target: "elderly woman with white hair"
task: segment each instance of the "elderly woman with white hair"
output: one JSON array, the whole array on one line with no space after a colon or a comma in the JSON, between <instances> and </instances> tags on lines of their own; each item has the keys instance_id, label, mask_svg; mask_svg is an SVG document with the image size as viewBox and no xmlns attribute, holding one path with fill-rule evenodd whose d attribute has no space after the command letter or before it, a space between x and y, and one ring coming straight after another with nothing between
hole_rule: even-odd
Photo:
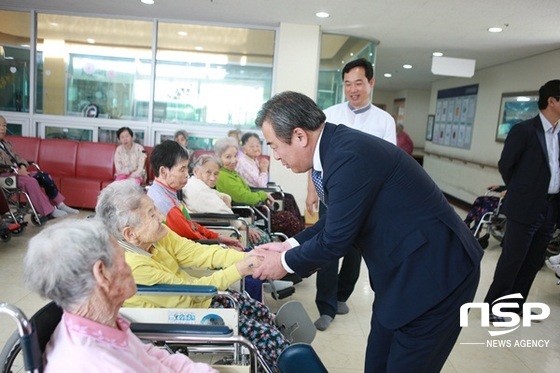
<instances>
[{"instance_id":1,"label":"elderly woman with white hair","mask_svg":"<svg viewBox=\"0 0 560 373\"><path fill-rule=\"evenodd\" d=\"M96 218L101 220L111 231L125 251L126 262L130 265L135 282L144 285L167 284L190 285L198 284L215 286L220 290L224 290L246 276L250 276L262 261L259 257L232 249L223 248L219 245L204 245L180 236L161 223L163 218L151 199L145 195L142 189L129 180L110 183L101 193L96 207ZM237 300L239 307L239 334L247 338L258 348L269 365L273 366L281 351L289 344L274 322L275 317L266 306L243 293L230 290L231 295ZM220 295L211 298L188 296L146 296L132 296L125 303L126 307L163 308L228 308L232 307L227 298ZM181 269L185 267L218 269L210 275L202 277L195 277Z\"/></svg>"},{"instance_id":2,"label":"elderly woman with white hair","mask_svg":"<svg viewBox=\"0 0 560 373\"><path fill-rule=\"evenodd\" d=\"M27 286L42 296L53 300L64 310L63 315L46 348L45 355L46 363L45 372L158 372L217 372L208 365L194 362L183 354L171 354L150 344L145 344L130 331L129 322L119 316L119 310L125 300L137 292L130 268L125 261L123 251L101 222L90 220L67 220L46 228L30 240L24 263L24 276Z\"/></svg>"},{"instance_id":3,"label":"elderly woman with white hair","mask_svg":"<svg viewBox=\"0 0 560 373\"><path fill-rule=\"evenodd\" d=\"M219 172L221 165L220 161L213 155L206 154L197 158L193 167L193 175L182 189L183 193L183 200L189 213L205 213L228 214L234 214L231 208L231 197L225 193L221 193L214 189L218 180ZM271 242L270 236L262 230L252 224L249 226L248 241L248 246L252 248L259 245ZM244 229L243 224L238 219L231 222L237 229Z\"/></svg>"},{"instance_id":4,"label":"elderly woman with white hair","mask_svg":"<svg viewBox=\"0 0 560 373\"><path fill-rule=\"evenodd\" d=\"M232 138L223 138L216 142L214 148L215 153L222 163L216 188L220 192L228 194L232 199L232 203L246 204L252 206L262 203L272 205L274 199L272 195L263 191L252 191L250 187L238 173L236 169L238 162L238 145ZM297 211L293 210L271 211L271 227L273 231L281 232L290 237L302 231L305 227L303 219L298 208Z\"/></svg>"}]
</instances>

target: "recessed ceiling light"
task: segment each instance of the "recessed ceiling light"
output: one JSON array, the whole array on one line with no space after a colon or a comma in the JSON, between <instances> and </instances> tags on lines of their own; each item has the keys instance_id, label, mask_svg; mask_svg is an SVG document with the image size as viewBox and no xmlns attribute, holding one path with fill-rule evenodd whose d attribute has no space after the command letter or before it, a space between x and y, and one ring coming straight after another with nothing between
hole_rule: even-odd
<instances>
[{"instance_id":1,"label":"recessed ceiling light","mask_svg":"<svg viewBox=\"0 0 560 373\"><path fill-rule=\"evenodd\" d=\"M331 15L329 13L325 12L317 12L316 15L318 18L327 18Z\"/></svg>"},{"instance_id":2,"label":"recessed ceiling light","mask_svg":"<svg viewBox=\"0 0 560 373\"><path fill-rule=\"evenodd\" d=\"M402 68L407 69L411 69L412 67L413 66L409 64L406 64L402 66L404 67Z\"/></svg>"},{"instance_id":3,"label":"recessed ceiling light","mask_svg":"<svg viewBox=\"0 0 560 373\"><path fill-rule=\"evenodd\" d=\"M353 51L352 53L351 51L350 56L353 57L354 55Z\"/></svg>"},{"instance_id":4,"label":"recessed ceiling light","mask_svg":"<svg viewBox=\"0 0 560 373\"><path fill-rule=\"evenodd\" d=\"M91 38L86 39L87 42L91 44L94 44L95 43L95 39Z\"/></svg>"},{"instance_id":5,"label":"recessed ceiling light","mask_svg":"<svg viewBox=\"0 0 560 373\"><path fill-rule=\"evenodd\" d=\"M141 2L142 3L148 5L152 5L156 2L153 0L140 0Z\"/></svg>"},{"instance_id":6,"label":"recessed ceiling light","mask_svg":"<svg viewBox=\"0 0 560 373\"><path fill-rule=\"evenodd\" d=\"M200 46L196 46L194 49L198 51L202 51L203 49L204 48Z\"/></svg>"},{"instance_id":7,"label":"recessed ceiling light","mask_svg":"<svg viewBox=\"0 0 560 373\"><path fill-rule=\"evenodd\" d=\"M443 55L443 53L441 52L433 52L433 56L438 57L444 56Z\"/></svg>"},{"instance_id":8,"label":"recessed ceiling light","mask_svg":"<svg viewBox=\"0 0 560 373\"><path fill-rule=\"evenodd\" d=\"M186 36L189 34L185 31L180 31L179 30L178 35L182 36Z\"/></svg>"},{"instance_id":9,"label":"recessed ceiling light","mask_svg":"<svg viewBox=\"0 0 560 373\"><path fill-rule=\"evenodd\" d=\"M503 31L503 29L499 27L492 27L488 28L488 31L494 33L498 33Z\"/></svg>"},{"instance_id":10,"label":"recessed ceiling light","mask_svg":"<svg viewBox=\"0 0 560 373\"><path fill-rule=\"evenodd\" d=\"M388 73L385 73L384 76L385 77L389 78L392 77L392 74Z\"/></svg>"}]
</instances>

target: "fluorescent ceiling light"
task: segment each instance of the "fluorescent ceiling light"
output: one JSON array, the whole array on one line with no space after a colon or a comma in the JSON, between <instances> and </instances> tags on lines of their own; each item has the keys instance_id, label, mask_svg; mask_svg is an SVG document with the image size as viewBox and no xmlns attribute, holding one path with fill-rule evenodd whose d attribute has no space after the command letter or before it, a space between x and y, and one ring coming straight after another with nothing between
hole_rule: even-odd
<instances>
[{"instance_id":1,"label":"fluorescent ceiling light","mask_svg":"<svg viewBox=\"0 0 560 373\"><path fill-rule=\"evenodd\" d=\"M153 0L140 0L141 2L142 3L148 5L152 5L156 2Z\"/></svg>"},{"instance_id":2,"label":"fluorescent ceiling light","mask_svg":"<svg viewBox=\"0 0 560 373\"><path fill-rule=\"evenodd\" d=\"M503 31L503 29L499 27L491 27L487 29L489 30L488 31L492 33L498 33Z\"/></svg>"},{"instance_id":3,"label":"fluorescent ceiling light","mask_svg":"<svg viewBox=\"0 0 560 373\"><path fill-rule=\"evenodd\" d=\"M406 64L402 66L404 67L402 68L407 69L411 69L412 67L413 66L409 64Z\"/></svg>"},{"instance_id":4,"label":"fluorescent ceiling light","mask_svg":"<svg viewBox=\"0 0 560 373\"><path fill-rule=\"evenodd\" d=\"M443 55L443 53L441 52L433 52L433 56L438 57L444 56Z\"/></svg>"},{"instance_id":5,"label":"fluorescent ceiling light","mask_svg":"<svg viewBox=\"0 0 560 373\"><path fill-rule=\"evenodd\" d=\"M389 78L392 77L392 74L388 73L385 73L384 76L385 77Z\"/></svg>"},{"instance_id":6,"label":"fluorescent ceiling light","mask_svg":"<svg viewBox=\"0 0 560 373\"><path fill-rule=\"evenodd\" d=\"M331 15L329 13L325 12L317 12L316 15L317 17L322 18L327 18Z\"/></svg>"},{"instance_id":7,"label":"fluorescent ceiling light","mask_svg":"<svg viewBox=\"0 0 560 373\"><path fill-rule=\"evenodd\" d=\"M182 36L186 36L189 34L185 31L180 31L179 30L178 35Z\"/></svg>"}]
</instances>

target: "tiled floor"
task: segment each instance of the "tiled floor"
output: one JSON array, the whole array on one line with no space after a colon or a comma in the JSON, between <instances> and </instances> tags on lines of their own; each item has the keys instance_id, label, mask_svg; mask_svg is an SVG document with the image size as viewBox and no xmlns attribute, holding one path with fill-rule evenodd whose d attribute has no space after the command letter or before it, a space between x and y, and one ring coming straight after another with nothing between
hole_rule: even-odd
<instances>
[{"instance_id":1,"label":"tiled floor","mask_svg":"<svg viewBox=\"0 0 560 373\"><path fill-rule=\"evenodd\" d=\"M480 311L474 310L469 317L469 328L464 328L454 349L443 369L445 373L496 372L558 372L560 365L560 289L552 272L545 267L539 272L532 289L529 301L546 303L551 309L551 315L542 322L533 324L529 327L522 327L506 335L499 337L490 337L487 331L497 329L480 327ZM367 277L367 270L364 265L355 292L349 300L350 314L338 316L327 331L317 333L313 346L331 373L345 373L362 372L373 297ZM0 301L14 304L30 315L46 302L23 287L21 277L21 265L28 239L41 229L29 224L23 236L13 237L9 243L0 243ZM491 240L482 262L482 275L475 301L481 302L491 281L495 264L500 253L500 248L496 241ZM310 278L297 285L296 292L290 299L301 300L314 321L318 316L313 300L315 288L314 278ZM14 329L16 325L7 317L0 314L0 345L2 346ZM519 347L516 343L548 340L547 347ZM492 347L488 346L493 340L512 345L509 347ZM282 301L266 300L272 310L276 310ZM92 211L82 211L78 217L83 218Z\"/></svg>"}]
</instances>

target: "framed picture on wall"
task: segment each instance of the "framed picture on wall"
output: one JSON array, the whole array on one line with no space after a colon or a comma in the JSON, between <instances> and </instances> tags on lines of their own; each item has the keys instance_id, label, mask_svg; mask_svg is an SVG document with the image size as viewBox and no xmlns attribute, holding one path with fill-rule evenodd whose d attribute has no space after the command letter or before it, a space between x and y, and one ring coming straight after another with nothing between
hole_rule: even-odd
<instances>
[{"instance_id":1,"label":"framed picture on wall","mask_svg":"<svg viewBox=\"0 0 560 373\"><path fill-rule=\"evenodd\" d=\"M532 91L530 92L521 92L503 93L502 95L498 122L495 141L498 142L504 142L511 128L522 121L535 117L539 113L538 104L538 91Z\"/></svg>"},{"instance_id":2,"label":"framed picture on wall","mask_svg":"<svg viewBox=\"0 0 560 373\"><path fill-rule=\"evenodd\" d=\"M432 141L433 137L433 131L434 127L435 115L428 115L427 121L426 134L426 140L431 141Z\"/></svg>"}]
</instances>

